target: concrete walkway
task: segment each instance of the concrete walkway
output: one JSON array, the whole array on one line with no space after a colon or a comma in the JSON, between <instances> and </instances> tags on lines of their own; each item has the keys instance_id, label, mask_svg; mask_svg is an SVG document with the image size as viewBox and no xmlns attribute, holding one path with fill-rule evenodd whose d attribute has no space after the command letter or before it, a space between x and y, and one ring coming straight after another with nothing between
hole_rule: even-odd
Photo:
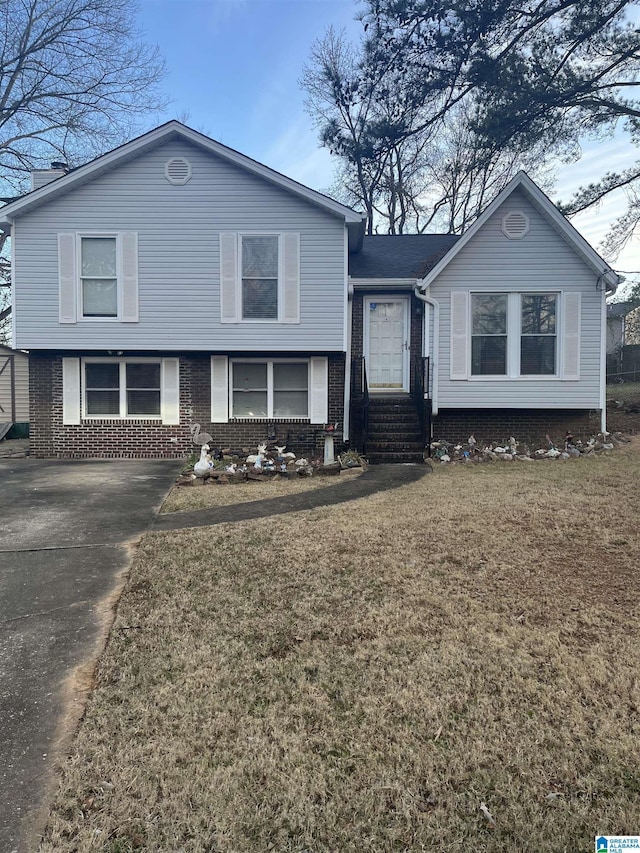
<instances>
[{"instance_id":1,"label":"concrete walkway","mask_svg":"<svg viewBox=\"0 0 640 853\"><path fill-rule=\"evenodd\" d=\"M313 509L323 506L336 504L363 498L378 492L396 488L417 481L431 471L431 465L381 465L369 467L360 477L342 483L336 478L335 484L322 488L287 496L200 510L169 513L156 516L151 526L151 530L155 531L204 526L268 517L281 514Z\"/></svg>"}]
</instances>

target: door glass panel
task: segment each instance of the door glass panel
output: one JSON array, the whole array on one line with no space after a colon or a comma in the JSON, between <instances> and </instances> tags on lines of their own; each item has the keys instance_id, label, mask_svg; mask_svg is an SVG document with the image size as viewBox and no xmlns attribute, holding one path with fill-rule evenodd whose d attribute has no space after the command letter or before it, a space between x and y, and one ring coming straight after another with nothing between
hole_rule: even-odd
<instances>
[{"instance_id":1,"label":"door glass panel","mask_svg":"<svg viewBox=\"0 0 640 853\"><path fill-rule=\"evenodd\" d=\"M376 301L372 300L368 305L367 315L369 347L367 367L369 386L372 390L406 390L405 367L405 343L406 339L405 320L405 311L406 303L402 300L388 300Z\"/></svg>"}]
</instances>

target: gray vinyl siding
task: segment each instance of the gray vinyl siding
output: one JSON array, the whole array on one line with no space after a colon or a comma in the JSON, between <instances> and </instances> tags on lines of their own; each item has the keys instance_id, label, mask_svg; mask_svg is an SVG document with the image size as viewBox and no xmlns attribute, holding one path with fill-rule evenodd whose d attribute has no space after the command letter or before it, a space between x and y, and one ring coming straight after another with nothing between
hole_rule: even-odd
<instances>
[{"instance_id":1,"label":"gray vinyl siding","mask_svg":"<svg viewBox=\"0 0 640 853\"><path fill-rule=\"evenodd\" d=\"M343 351L344 345L345 278L344 261L345 222L314 205L184 141L173 141L145 154L17 219L14 234L15 307L16 345L22 348L63 349L254 351ZM258 323L220 324L219 233L223 231L300 232L300 324ZM58 232L138 232L139 323L127 323L109 320L81 320L75 324L59 324L57 238ZM185 186L172 186L163 176L168 158L185 156L192 164L192 178Z\"/></svg>"},{"instance_id":2,"label":"gray vinyl siding","mask_svg":"<svg viewBox=\"0 0 640 853\"><path fill-rule=\"evenodd\" d=\"M0 347L0 370L10 356L14 356L14 373L15 383L14 387L15 413L15 423L25 423L29 421L29 361L27 355L4 347ZM0 375L0 423L10 422L12 415L12 397L10 365L8 363Z\"/></svg>"},{"instance_id":3,"label":"gray vinyl siding","mask_svg":"<svg viewBox=\"0 0 640 853\"><path fill-rule=\"evenodd\" d=\"M442 408L600 408L601 345L603 292L597 289L597 275L582 260L523 193L517 189L460 252L430 287L430 295L439 301L441 322L438 406ZM494 292L525 292L578 291L582 293L580 363L580 379L574 381L555 378L543 379L476 378L464 380L450 380L450 294L453 289ZM507 240L501 229L502 217L510 210L523 210L530 219L529 233L520 240Z\"/></svg>"}]
</instances>

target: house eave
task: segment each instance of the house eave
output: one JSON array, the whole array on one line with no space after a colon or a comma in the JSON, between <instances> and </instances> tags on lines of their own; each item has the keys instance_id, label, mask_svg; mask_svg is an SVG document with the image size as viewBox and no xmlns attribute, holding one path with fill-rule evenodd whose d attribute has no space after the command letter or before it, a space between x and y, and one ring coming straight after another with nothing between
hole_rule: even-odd
<instances>
[{"instance_id":1,"label":"house eave","mask_svg":"<svg viewBox=\"0 0 640 853\"><path fill-rule=\"evenodd\" d=\"M353 288L357 290L395 290L400 289L413 290L417 282L417 278L366 278L350 277L350 282Z\"/></svg>"}]
</instances>

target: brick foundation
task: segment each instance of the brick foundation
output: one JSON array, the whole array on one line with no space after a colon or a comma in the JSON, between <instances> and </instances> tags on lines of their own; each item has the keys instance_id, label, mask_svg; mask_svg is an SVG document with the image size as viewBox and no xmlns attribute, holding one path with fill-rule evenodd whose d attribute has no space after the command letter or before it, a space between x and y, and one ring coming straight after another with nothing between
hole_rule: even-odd
<instances>
[{"instance_id":1,"label":"brick foundation","mask_svg":"<svg viewBox=\"0 0 640 853\"><path fill-rule=\"evenodd\" d=\"M214 447L254 448L267 437L269 424L274 424L277 439L282 442L288 441L296 453L316 455L322 452L323 433L320 425L310 424L308 420L247 420L216 424L210 423L210 358L208 353L180 355L180 424L171 426L148 420L91 419L76 425L64 425L62 413L62 355L33 351L30 355L30 453L39 458L183 458L193 450L189 428L193 422L199 423L202 431L212 434ZM329 355L329 421L342 423L344 399L344 354Z\"/></svg>"},{"instance_id":2,"label":"brick foundation","mask_svg":"<svg viewBox=\"0 0 640 853\"><path fill-rule=\"evenodd\" d=\"M554 442L562 442L568 430L575 438L585 440L600 430L600 412L595 410L539 409L449 409L440 411L438 415L433 417L433 437L454 443L466 441L470 435L474 435L479 445L494 443L504 443L513 435L519 442L539 446L547 446L546 434L550 436Z\"/></svg>"}]
</instances>

